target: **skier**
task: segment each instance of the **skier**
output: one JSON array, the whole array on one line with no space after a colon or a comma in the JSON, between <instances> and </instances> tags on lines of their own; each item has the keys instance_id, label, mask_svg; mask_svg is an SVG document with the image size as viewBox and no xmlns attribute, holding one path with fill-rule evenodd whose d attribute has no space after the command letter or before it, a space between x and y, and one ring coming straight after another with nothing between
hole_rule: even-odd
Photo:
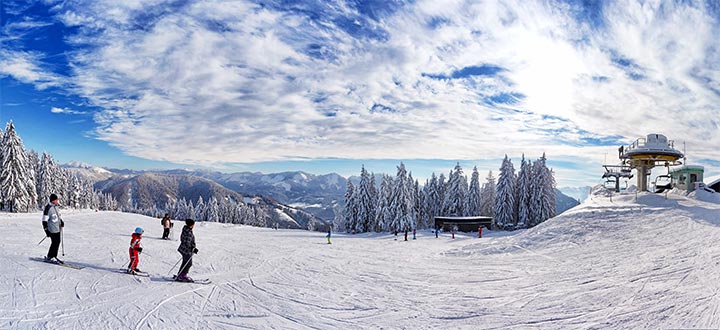
<instances>
[{"instance_id":1,"label":"skier","mask_svg":"<svg viewBox=\"0 0 720 330\"><path fill-rule=\"evenodd\" d=\"M417 239L416 238L416 230L414 227L413 232L413 240Z\"/></svg>"},{"instance_id":2,"label":"skier","mask_svg":"<svg viewBox=\"0 0 720 330\"><path fill-rule=\"evenodd\" d=\"M396 229L394 232L394 236L395 236L394 240L397 241L397 236L398 232Z\"/></svg>"},{"instance_id":3,"label":"skier","mask_svg":"<svg viewBox=\"0 0 720 330\"><path fill-rule=\"evenodd\" d=\"M479 226L478 231L478 238L482 238L482 226L483 225Z\"/></svg>"},{"instance_id":4,"label":"skier","mask_svg":"<svg viewBox=\"0 0 720 330\"><path fill-rule=\"evenodd\" d=\"M435 230L435 234L436 238L438 238L439 232L439 227L436 226Z\"/></svg>"},{"instance_id":5,"label":"skier","mask_svg":"<svg viewBox=\"0 0 720 330\"><path fill-rule=\"evenodd\" d=\"M127 272L133 274L140 273L141 271L137 266L139 263L139 255L142 251L141 243L142 235L144 231L141 227L137 227L131 237L130 245L129 249L130 261Z\"/></svg>"},{"instance_id":6,"label":"skier","mask_svg":"<svg viewBox=\"0 0 720 330\"><path fill-rule=\"evenodd\" d=\"M326 235L328 243L329 244L331 244L331 229L328 229L327 235Z\"/></svg>"},{"instance_id":7,"label":"skier","mask_svg":"<svg viewBox=\"0 0 720 330\"><path fill-rule=\"evenodd\" d=\"M177 250L182 256L183 261L176 278L177 281L188 282L194 281L186 275L192 265L192 259L193 255L198 253L195 243L195 238L192 230L193 230L195 221L191 219L186 219L185 221L186 225L183 227L179 246Z\"/></svg>"},{"instance_id":8,"label":"skier","mask_svg":"<svg viewBox=\"0 0 720 330\"><path fill-rule=\"evenodd\" d=\"M60 245L62 238L61 232L64 224L57 209L57 205L59 201L56 194L51 194L49 199L50 201L45 207L43 213L42 223L46 236L51 238L51 244L48 253L45 257L45 262L60 263L64 263L63 261L57 258L58 249Z\"/></svg>"},{"instance_id":9,"label":"skier","mask_svg":"<svg viewBox=\"0 0 720 330\"><path fill-rule=\"evenodd\" d=\"M169 239L170 229L172 228L173 224L168 213L166 213L161 221L164 230L162 239Z\"/></svg>"},{"instance_id":10,"label":"skier","mask_svg":"<svg viewBox=\"0 0 720 330\"><path fill-rule=\"evenodd\" d=\"M452 239L456 238L455 237L455 233L457 230L458 229L456 225L453 225L452 230Z\"/></svg>"},{"instance_id":11,"label":"skier","mask_svg":"<svg viewBox=\"0 0 720 330\"><path fill-rule=\"evenodd\" d=\"M408 230L405 230L404 233L404 241L408 241L407 234L408 236Z\"/></svg>"}]
</instances>

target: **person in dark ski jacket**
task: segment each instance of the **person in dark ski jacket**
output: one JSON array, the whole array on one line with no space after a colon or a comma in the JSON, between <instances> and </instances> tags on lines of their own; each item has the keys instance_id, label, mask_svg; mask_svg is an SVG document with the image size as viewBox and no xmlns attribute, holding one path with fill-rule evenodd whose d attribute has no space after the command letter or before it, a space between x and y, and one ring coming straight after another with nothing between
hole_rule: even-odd
<instances>
[{"instance_id":1,"label":"person in dark ski jacket","mask_svg":"<svg viewBox=\"0 0 720 330\"><path fill-rule=\"evenodd\" d=\"M137 227L132 235L129 249L130 261L128 269L128 273L132 274L136 272L140 272L142 271L136 267L139 263L139 255L142 251L141 243L142 235L144 231L141 227Z\"/></svg>"},{"instance_id":2,"label":"person in dark ski jacket","mask_svg":"<svg viewBox=\"0 0 720 330\"><path fill-rule=\"evenodd\" d=\"M58 249L61 243L62 236L61 231L64 226L64 223L60 216L57 206L59 201L56 194L51 194L49 199L50 201L45 207L43 213L42 224L47 237L51 237L51 244L48 253L45 258L45 261L56 263L63 263L63 261L57 258Z\"/></svg>"},{"instance_id":3,"label":"person in dark ski jacket","mask_svg":"<svg viewBox=\"0 0 720 330\"><path fill-rule=\"evenodd\" d=\"M191 219L186 219L185 221L186 225L183 227L180 239L180 244L177 250L182 256L183 261L181 266L177 275L177 280L182 281L192 281L192 279L187 276L189 270L192 265L192 259L193 255L198 253L195 243L195 239L193 231L195 221Z\"/></svg>"}]
</instances>

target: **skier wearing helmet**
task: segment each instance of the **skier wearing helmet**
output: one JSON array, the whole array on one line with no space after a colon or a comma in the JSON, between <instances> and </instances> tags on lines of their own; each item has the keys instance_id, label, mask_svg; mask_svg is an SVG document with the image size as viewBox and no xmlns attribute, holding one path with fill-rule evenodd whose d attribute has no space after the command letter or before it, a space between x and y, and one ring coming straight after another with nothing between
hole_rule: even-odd
<instances>
[{"instance_id":1,"label":"skier wearing helmet","mask_svg":"<svg viewBox=\"0 0 720 330\"><path fill-rule=\"evenodd\" d=\"M141 227L137 227L132 235L129 249L130 261L128 269L128 273L132 274L141 273L140 269L137 268L139 261L139 255L142 251L141 243L142 235L144 231Z\"/></svg>"}]
</instances>

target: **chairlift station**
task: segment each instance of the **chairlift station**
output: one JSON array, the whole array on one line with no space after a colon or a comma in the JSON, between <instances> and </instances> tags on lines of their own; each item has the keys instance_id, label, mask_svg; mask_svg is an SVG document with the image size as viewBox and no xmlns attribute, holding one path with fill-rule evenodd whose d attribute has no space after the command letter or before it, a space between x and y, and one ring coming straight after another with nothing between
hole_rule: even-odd
<instances>
[{"instance_id":1,"label":"chairlift station","mask_svg":"<svg viewBox=\"0 0 720 330\"><path fill-rule=\"evenodd\" d=\"M603 165L606 171L603 175L603 178L615 178L616 191L619 191L619 178L632 178L631 170L635 170L636 172L638 190L643 191L648 191L648 177L651 173L651 169L657 166L662 166L666 167L683 165L680 160L686 156L674 147L674 141L666 139L668 138L661 134L649 134L644 138L640 138L628 146L620 146L618 153L621 165Z\"/></svg>"}]
</instances>

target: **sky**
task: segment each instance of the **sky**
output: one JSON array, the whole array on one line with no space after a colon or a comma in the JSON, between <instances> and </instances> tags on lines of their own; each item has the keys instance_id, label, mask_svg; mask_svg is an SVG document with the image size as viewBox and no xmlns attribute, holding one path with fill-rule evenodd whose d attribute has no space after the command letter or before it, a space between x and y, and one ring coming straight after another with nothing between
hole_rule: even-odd
<instances>
[{"instance_id":1,"label":"sky","mask_svg":"<svg viewBox=\"0 0 720 330\"><path fill-rule=\"evenodd\" d=\"M618 163L617 148L653 132L667 135L680 149L683 144L690 164L705 165L706 177L720 174L718 153L720 110L720 1L527 1L523 0L467 1L323 1L131 1L4 1L0 2L0 122L13 121L27 148L51 153L60 162L81 161L98 166L135 169L200 168L229 172L244 171L273 172L301 170L311 173L358 174L363 163L369 171L392 173L401 160L416 178L447 172L458 162L468 174L475 165L481 171L497 170L506 154L518 169L522 154L532 161L545 153L561 187L600 184L603 163Z\"/></svg>"}]
</instances>

